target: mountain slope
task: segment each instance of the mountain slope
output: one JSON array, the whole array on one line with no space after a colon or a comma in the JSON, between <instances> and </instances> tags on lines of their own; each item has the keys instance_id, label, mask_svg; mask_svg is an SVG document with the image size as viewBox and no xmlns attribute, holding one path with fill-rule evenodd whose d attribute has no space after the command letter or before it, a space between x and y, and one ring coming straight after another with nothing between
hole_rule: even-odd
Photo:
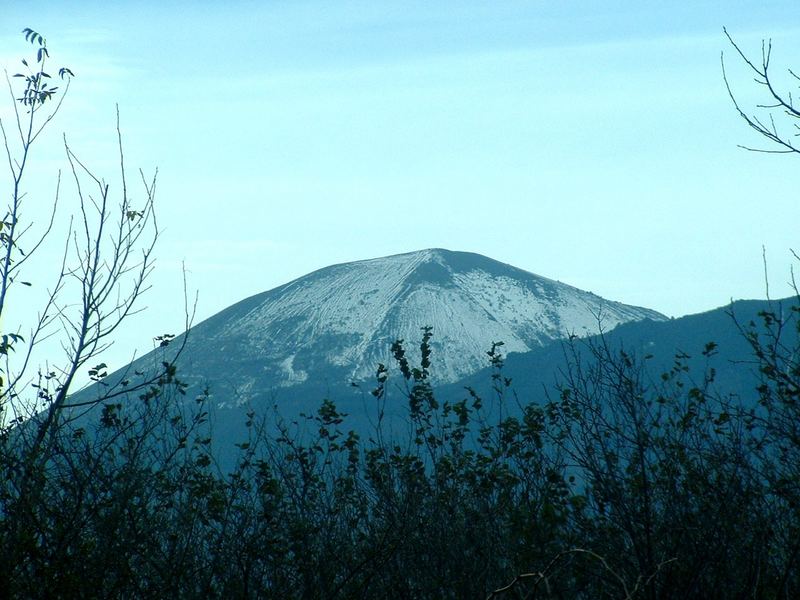
<instances>
[{"instance_id":1,"label":"mountain slope","mask_svg":"<svg viewBox=\"0 0 800 600\"><path fill-rule=\"evenodd\" d=\"M369 378L379 363L390 364L389 348L395 339L405 339L412 361L424 326L433 326L437 383L451 382L475 372L485 364L485 352L493 341L504 341L506 352L526 352L572 333L586 335L598 332L598 320L606 330L628 321L645 319L664 320L663 315L651 310L625 305L472 253L433 249L330 266L238 303L192 328L181 364L182 375L193 383L209 380L217 398L228 406L283 389L301 386L334 386Z\"/></svg>"},{"instance_id":2,"label":"mountain slope","mask_svg":"<svg viewBox=\"0 0 800 600\"><path fill-rule=\"evenodd\" d=\"M789 320L781 340L788 348L797 344L798 332L792 307L798 307L798 298L792 297L780 300L739 300L727 306L700 313L658 322L650 320L625 323L601 337L591 337L576 343L582 360L591 365L593 361L589 345L607 345L614 353L623 348L630 355L646 360L649 374L658 382L661 373L668 372L674 365L675 356L679 354L694 380L701 382L706 369L713 368L716 374L715 389L724 395L729 394L755 404L757 399L756 388L759 383L758 365L751 347L738 327L758 332L764 344L769 344L760 313L771 312ZM562 380L569 363L564 345L557 342L529 352L509 355L505 360L504 375L513 379L513 391L523 403L545 401L546 395L557 396L557 382ZM485 368L437 391L441 399L453 401L463 397L465 387L473 388L485 397L491 395L491 369ZM702 353L709 341L717 344L716 351L707 357Z\"/></svg>"}]
</instances>

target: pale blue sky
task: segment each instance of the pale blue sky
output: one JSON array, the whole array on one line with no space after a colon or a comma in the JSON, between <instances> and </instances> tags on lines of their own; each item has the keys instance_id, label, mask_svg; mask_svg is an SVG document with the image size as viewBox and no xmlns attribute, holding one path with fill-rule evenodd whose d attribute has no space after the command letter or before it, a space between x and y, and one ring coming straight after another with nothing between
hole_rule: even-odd
<instances>
[{"instance_id":1,"label":"pale blue sky","mask_svg":"<svg viewBox=\"0 0 800 600\"><path fill-rule=\"evenodd\" d=\"M721 29L725 25L748 52L758 52L762 36L773 38L776 73L784 66L800 66L800 21L796 2L232 2L5 2L0 20L0 58L8 65L29 50L18 31L29 26L47 35L54 61L69 66L78 74L64 108L36 162L41 182L64 163L58 141L62 130L85 161L113 181L114 103L119 102L129 165L161 170L157 209L163 232L148 310L125 332L120 350L151 347L150 335L180 329L180 264L184 260L199 296L200 320L241 299L329 264L432 247L474 251L614 299L678 316L719 306L734 298L764 296L761 245L767 246L773 295L788 295L789 247L798 248L800 157L751 154L735 145L759 143L733 111L722 81L719 57L726 50L734 83L746 98L751 82L729 51Z\"/></svg>"}]
</instances>

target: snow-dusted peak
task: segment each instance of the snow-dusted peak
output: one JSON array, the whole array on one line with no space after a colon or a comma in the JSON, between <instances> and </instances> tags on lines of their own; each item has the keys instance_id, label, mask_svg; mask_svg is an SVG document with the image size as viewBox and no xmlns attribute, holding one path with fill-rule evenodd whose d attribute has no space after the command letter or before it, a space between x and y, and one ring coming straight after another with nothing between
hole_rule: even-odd
<instances>
[{"instance_id":1,"label":"snow-dusted peak","mask_svg":"<svg viewBox=\"0 0 800 600\"><path fill-rule=\"evenodd\" d=\"M241 390L268 390L322 379L330 385L369 378L381 362L392 368L389 349L393 341L403 338L412 361L416 360L423 326L433 327L433 376L439 383L452 382L487 365L486 352L494 341L503 341L505 352L523 352L573 333L580 335L597 333L600 324L606 331L625 321L665 318L657 312L605 300L597 296L474 253L429 249L415 252L330 266L238 303L193 328L186 351L190 374L200 377L225 376Z\"/></svg>"}]
</instances>

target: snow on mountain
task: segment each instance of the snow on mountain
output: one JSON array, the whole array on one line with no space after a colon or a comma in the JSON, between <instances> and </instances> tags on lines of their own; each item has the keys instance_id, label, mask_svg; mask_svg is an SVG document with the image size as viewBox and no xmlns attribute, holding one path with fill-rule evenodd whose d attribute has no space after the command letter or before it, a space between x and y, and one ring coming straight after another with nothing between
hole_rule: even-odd
<instances>
[{"instance_id":1,"label":"snow on mountain","mask_svg":"<svg viewBox=\"0 0 800 600\"><path fill-rule=\"evenodd\" d=\"M229 403L243 402L278 388L288 388L314 380L332 386L369 378L381 362L392 368L389 349L393 341L403 338L412 364L417 359L422 326L433 326L434 380L439 383L452 382L487 365L486 352L493 341L504 341L504 352L524 352L570 334L587 335L597 333L600 324L606 331L623 322L646 319L661 320L665 317L654 311L606 300L595 295L476 254L438 249L427 250L331 266L240 302L192 328L180 367L188 381L210 380L216 388L234 389L237 397Z\"/></svg>"}]
</instances>

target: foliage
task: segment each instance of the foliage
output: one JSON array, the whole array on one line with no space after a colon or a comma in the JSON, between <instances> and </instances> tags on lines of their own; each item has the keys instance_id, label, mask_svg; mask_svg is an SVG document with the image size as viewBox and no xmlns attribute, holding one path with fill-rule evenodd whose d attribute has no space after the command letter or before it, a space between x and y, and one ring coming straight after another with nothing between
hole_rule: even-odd
<instances>
[{"instance_id":1,"label":"foliage","mask_svg":"<svg viewBox=\"0 0 800 600\"><path fill-rule=\"evenodd\" d=\"M0 596L31 595L18 586L24 579L51 581L60 595L82 580L82 574L70 585L62 565L69 564L87 521L83 509L88 505L92 515L100 518L103 499L92 490L120 450L113 444L122 440L122 432L112 440L92 436L79 424L84 412L102 408L104 426L119 421L112 401L123 394L140 394L145 400L163 395L167 387L180 393L184 388L175 378L174 365L168 361L151 373L132 376L125 385L114 387L99 385L95 397L76 405L69 400L80 371L88 370L89 378L102 384L108 367L103 362L88 368L110 343L110 337L127 317L135 313L152 267L152 252L158 235L154 212L155 178L147 181L142 173L143 199L135 208L129 196L118 120L120 183L115 188L94 174L73 151L65 137L64 150L77 199L74 218L59 217L61 177L54 178L55 196L50 206L31 197L27 191L31 160L46 128L57 115L75 74L67 67L57 69L64 86L53 85L49 71L50 49L44 36L28 27L22 33L35 50L35 58L21 60L25 72L6 77L14 111L10 129L1 119L0 125L9 174L8 206L0 224L0 322L4 326L0 343L0 462L3 484L0 494L0 558L10 568L0 582ZM29 261L47 246L58 217L68 223L61 254L50 281L29 280ZM23 288L43 289L40 311L10 313L8 308L28 302L16 293ZM46 364L35 370L35 350L46 338L59 341L64 356L49 356ZM35 316L10 328L9 321L27 316ZM139 441L149 439L144 429Z\"/></svg>"},{"instance_id":2,"label":"foliage","mask_svg":"<svg viewBox=\"0 0 800 600\"><path fill-rule=\"evenodd\" d=\"M148 393L103 403L91 420L59 428L53 435L49 458L35 473L35 491L22 502L17 490L21 469L13 436L4 438L1 537L8 595L38 597L59 589L66 596L204 597L347 598L600 597L637 598L794 597L799 589L797 534L800 523L795 431L798 370L774 369L796 356L797 345L768 352L761 336L770 338L797 324L794 307L778 322L765 313L768 325L745 330L759 336L753 363L765 380L749 397L736 399L716 393L712 366L694 380L681 353L668 373L651 375L646 357L605 344L602 337L566 343L567 365L558 396L542 403L514 403L497 344L491 350L496 396L484 399L468 389L459 403L438 402L427 382L436 359L419 368L399 360L395 368L379 365L371 396L377 404L405 403L409 428L405 433L376 430L365 438L346 428L347 419L329 399L300 423L280 423L275 436L269 421L248 413L248 438L239 442L238 464L228 473L215 467L205 394L188 407L174 372ZM421 356L429 356L431 331L422 333ZM704 350L711 366L716 350L711 343ZM403 343L394 344L396 357L404 358ZM498 418L497 403L503 403L508 414Z\"/></svg>"}]
</instances>

